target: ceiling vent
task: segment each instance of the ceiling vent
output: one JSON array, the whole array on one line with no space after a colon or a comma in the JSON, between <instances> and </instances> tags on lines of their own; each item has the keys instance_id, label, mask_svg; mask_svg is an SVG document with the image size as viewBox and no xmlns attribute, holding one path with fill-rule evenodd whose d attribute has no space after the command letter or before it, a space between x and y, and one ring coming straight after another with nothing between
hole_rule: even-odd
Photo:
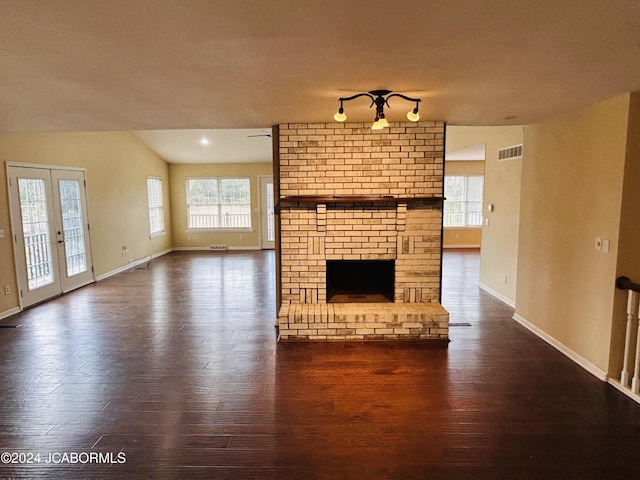
<instances>
[{"instance_id":1,"label":"ceiling vent","mask_svg":"<svg viewBox=\"0 0 640 480\"><path fill-rule=\"evenodd\" d=\"M516 145L504 148L498 150L498 160L502 161L507 160L519 159L522 158L523 149L523 145L521 143L520 145Z\"/></svg>"}]
</instances>

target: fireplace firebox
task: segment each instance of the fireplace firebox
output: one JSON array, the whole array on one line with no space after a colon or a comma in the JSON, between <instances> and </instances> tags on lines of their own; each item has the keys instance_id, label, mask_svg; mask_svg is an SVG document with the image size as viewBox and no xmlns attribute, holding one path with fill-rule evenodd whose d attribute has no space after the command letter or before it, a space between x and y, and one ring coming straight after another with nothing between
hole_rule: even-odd
<instances>
[{"instance_id":1,"label":"fireplace firebox","mask_svg":"<svg viewBox=\"0 0 640 480\"><path fill-rule=\"evenodd\" d=\"M327 298L327 303L377 303L394 302L394 260L326 260Z\"/></svg>"}]
</instances>

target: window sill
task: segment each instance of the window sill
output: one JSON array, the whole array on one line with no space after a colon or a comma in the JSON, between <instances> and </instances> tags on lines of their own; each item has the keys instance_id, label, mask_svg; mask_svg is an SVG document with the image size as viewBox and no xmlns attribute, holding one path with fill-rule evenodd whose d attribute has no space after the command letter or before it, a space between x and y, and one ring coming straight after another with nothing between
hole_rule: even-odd
<instances>
[{"instance_id":1,"label":"window sill","mask_svg":"<svg viewBox=\"0 0 640 480\"><path fill-rule=\"evenodd\" d=\"M161 237L166 236L166 231L162 231L160 232L155 232L150 234L148 238L153 239Z\"/></svg>"},{"instance_id":2,"label":"window sill","mask_svg":"<svg viewBox=\"0 0 640 480\"><path fill-rule=\"evenodd\" d=\"M443 226L444 230L481 230L483 226L477 226L473 225L475 226Z\"/></svg>"}]
</instances>

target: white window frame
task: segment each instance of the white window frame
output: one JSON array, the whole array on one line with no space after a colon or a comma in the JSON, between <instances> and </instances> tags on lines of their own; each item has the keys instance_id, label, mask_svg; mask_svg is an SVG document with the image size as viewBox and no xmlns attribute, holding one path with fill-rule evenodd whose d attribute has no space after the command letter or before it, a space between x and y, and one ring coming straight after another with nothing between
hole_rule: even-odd
<instances>
[{"instance_id":1,"label":"white window frame","mask_svg":"<svg viewBox=\"0 0 640 480\"><path fill-rule=\"evenodd\" d=\"M483 216L484 175L478 174L458 174L456 175L445 175L445 199L447 196L446 189L447 179L453 177L462 177L464 183L462 195L462 199L456 200L449 198L444 201L443 218L443 224L444 228L459 229L473 229L482 228ZM462 219L462 224L457 224L453 225L447 222L447 206L454 202L461 202L461 209L450 213L461 215ZM482 179L482 193L479 199L471 200L469 198L470 188L469 179L473 177ZM479 216L477 223L470 222L470 217L473 215ZM471 208L473 203L476 208Z\"/></svg>"},{"instance_id":2,"label":"white window frame","mask_svg":"<svg viewBox=\"0 0 640 480\"><path fill-rule=\"evenodd\" d=\"M186 177L186 189L187 233L225 232L253 232L252 204L251 191L251 180L247 177ZM208 205L218 211L212 214L218 216L216 221L220 226L213 226L199 227L192 224L192 218L191 209L192 205L196 205L190 197L190 182L196 180L207 180L216 182L216 188L218 197L216 203L199 204L202 205ZM222 191L222 182L225 180L241 180L246 181L249 188L249 199L247 204L226 204L222 203L221 195ZM222 216L223 214L221 210L225 206L229 207L235 205L240 205L248 207L248 213L239 215L247 215L248 226L225 226L220 224L225 223Z\"/></svg>"},{"instance_id":3,"label":"white window frame","mask_svg":"<svg viewBox=\"0 0 640 480\"><path fill-rule=\"evenodd\" d=\"M166 235L164 219L164 206L163 183L161 177L149 176L147 179L147 192L149 219L149 223L150 239ZM153 220L157 220L157 226L154 230L154 225L156 222Z\"/></svg>"}]
</instances>

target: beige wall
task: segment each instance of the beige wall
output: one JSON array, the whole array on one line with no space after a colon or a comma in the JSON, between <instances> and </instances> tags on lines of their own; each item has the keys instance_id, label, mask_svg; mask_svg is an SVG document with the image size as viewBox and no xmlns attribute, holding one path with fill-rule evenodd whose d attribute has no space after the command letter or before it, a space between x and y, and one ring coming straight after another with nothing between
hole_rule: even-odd
<instances>
[{"instance_id":1,"label":"beige wall","mask_svg":"<svg viewBox=\"0 0 640 480\"><path fill-rule=\"evenodd\" d=\"M171 224L168 207L165 211L165 224L168 231L166 236L149 239L149 230L146 181L148 175L163 177L165 205L169 205L168 165L139 142L132 134L123 132L107 133L54 133L0 134L0 161L3 165L0 184L0 228L5 229L5 238L0 240L0 285L11 285L13 294L9 295L0 294L0 315L19 306L14 267L14 260L10 236L9 208L6 175L6 162L13 162L61 166L80 167L86 169L88 211L91 228L91 243L95 275L100 276L127 266L130 260L161 252L171 247ZM122 245L127 245L128 257L122 257Z\"/></svg>"},{"instance_id":2,"label":"beige wall","mask_svg":"<svg viewBox=\"0 0 640 480\"><path fill-rule=\"evenodd\" d=\"M591 106L574 114L526 127L524 141L524 160L522 176L522 200L520 220L516 314L591 365L604 372L608 369L617 261L623 176L626 154L629 95L624 95ZM595 251L594 240L598 236L610 239L610 252Z\"/></svg>"},{"instance_id":3,"label":"beige wall","mask_svg":"<svg viewBox=\"0 0 640 480\"><path fill-rule=\"evenodd\" d=\"M481 244L482 232L482 227L476 227L458 228L452 227L445 227L443 233L443 248L468 248L470 247L479 248ZM455 161L445 161L445 175L484 175L484 161L478 160L471 161L457 160Z\"/></svg>"},{"instance_id":4,"label":"beige wall","mask_svg":"<svg viewBox=\"0 0 640 480\"><path fill-rule=\"evenodd\" d=\"M272 162L263 163L211 164L171 164L169 168L171 181L172 207L173 233L173 247L177 249L196 249L207 248L211 245L226 245L232 248L260 248L260 233L261 223L259 205L259 176L273 174ZM227 177L250 178L252 210L252 232L215 232L197 233L187 232L186 181L188 177Z\"/></svg>"},{"instance_id":5,"label":"beige wall","mask_svg":"<svg viewBox=\"0 0 640 480\"><path fill-rule=\"evenodd\" d=\"M522 160L498 161L498 149L523 143L523 126L484 127L447 126L446 152L460 150L479 144L485 144L486 158L484 164L485 177L483 211L484 218L489 220L489 225L482 226L480 281L482 286L509 303L514 303L516 296L516 281L517 273L520 190ZM495 208L490 214L486 207L490 202Z\"/></svg>"},{"instance_id":6,"label":"beige wall","mask_svg":"<svg viewBox=\"0 0 640 480\"><path fill-rule=\"evenodd\" d=\"M478 249L481 245L482 231L480 227L459 228L451 227L446 227L443 232L443 248L474 248Z\"/></svg>"}]
</instances>

